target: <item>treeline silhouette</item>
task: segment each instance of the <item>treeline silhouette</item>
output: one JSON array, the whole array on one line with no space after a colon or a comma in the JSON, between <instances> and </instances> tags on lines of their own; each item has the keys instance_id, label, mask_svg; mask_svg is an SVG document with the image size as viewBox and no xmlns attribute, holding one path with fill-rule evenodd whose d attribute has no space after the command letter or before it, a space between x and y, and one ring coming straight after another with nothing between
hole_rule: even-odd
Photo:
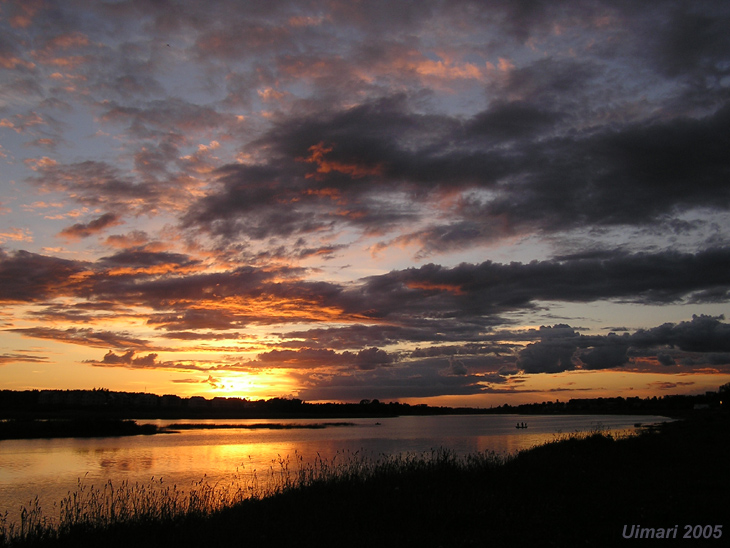
<instances>
[{"instance_id":1,"label":"treeline silhouette","mask_svg":"<svg viewBox=\"0 0 730 548\"><path fill-rule=\"evenodd\" d=\"M547 401L513 406L508 404L487 408L429 406L425 404L412 405L398 402L382 402L377 399L364 399L357 403L310 403L294 398L274 398L266 400L215 397L211 399L196 396L185 398L175 395L162 395L111 391L105 388L89 390L54 390L0 391L0 418L71 418L90 415L109 418L304 418L331 417L382 417L407 415L474 414L494 413L503 414L660 414L674 416L684 416L698 411L727 408L730 397L730 382L720 387L718 391L695 395L668 395L660 397L620 397Z\"/></svg>"},{"instance_id":2,"label":"treeline silhouette","mask_svg":"<svg viewBox=\"0 0 730 548\"><path fill-rule=\"evenodd\" d=\"M722 386L717 392L709 391L699 395L667 395L660 397L655 396L646 398L632 397L614 397L583 399L573 399L563 402L559 400L513 406L505 405L484 411L494 413L539 414L644 414L678 416L684 416L700 411L727 409L730 401L730 383Z\"/></svg>"},{"instance_id":3,"label":"treeline silhouette","mask_svg":"<svg viewBox=\"0 0 730 548\"><path fill-rule=\"evenodd\" d=\"M115 392L104 388L91 390L54 390L0 391L0 418L72 418L90 415L113 418L302 418L333 417L383 417L413 414L480 413L485 410L428 406L424 404L414 405L397 402L383 403L376 399L370 400L366 399L356 403L308 403L296 398L276 398L256 400L232 397L228 398L220 397L209 399L198 396L185 398L174 395L158 395L146 393Z\"/></svg>"}]
</instances>

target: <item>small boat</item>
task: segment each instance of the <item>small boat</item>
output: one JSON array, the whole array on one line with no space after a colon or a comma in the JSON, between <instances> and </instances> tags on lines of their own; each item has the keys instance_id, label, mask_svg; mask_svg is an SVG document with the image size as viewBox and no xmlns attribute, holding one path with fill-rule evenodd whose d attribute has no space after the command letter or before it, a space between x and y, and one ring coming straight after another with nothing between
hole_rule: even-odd
<instances>
[{"instance_id":1,"label":"small boat","mask_svg":"<svg viewBox=\"0 0 730 548\"><path fill-rule=\"evenodd\" d=\"M516 426L517 429L524 429L528 427L526 423L522 422L524 423L518 423Z\"/></svg>"}]
</instances>

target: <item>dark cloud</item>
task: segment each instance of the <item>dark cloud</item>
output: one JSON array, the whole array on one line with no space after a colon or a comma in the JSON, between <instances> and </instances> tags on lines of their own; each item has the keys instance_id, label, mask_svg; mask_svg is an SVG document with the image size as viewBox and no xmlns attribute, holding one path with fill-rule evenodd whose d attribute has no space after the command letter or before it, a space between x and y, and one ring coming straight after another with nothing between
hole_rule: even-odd
<instances>
[{"instance_id":1,"label":"dark cloud","mask_svg":"<svg viewBox=\"0 0 730 548\"><path fill-rule=\"evenodd\" d=\"M109 227L121 224L119 217L112 213L107 213L87 223L78 223L61 231L58 235L66 238L75 239L85 238L101 232Z\"/></svg>"},{"instance_id":2,"label":"dark cloud","mask_svg":"<svg viewBox=\"0 0 730 548\"><path fill-rule=\"evenodd\" d=\"M300 269L243 267L222 272L198 273L198 262L185 255L166 252L124 251L91 263L72 262L21 252L1 257L0 276L4 280L2 297L7 301L38 301L63 295L86 299L90 311L97 302L100 310L109 310L110 304L151 308L147 323L171 331L240 329L249 323L270 324L320 320L325 309L330 320L358 319L368 321L344 327L328 327L286 333L291 345L299 347L299 338L326 348L361 349L403 342L483 341L492 327L505 323L504 313L534 307L541 301L586 302L610 299L656 304L702 300L709 290L714 297L729 290L725 273L730 266L730 255L725 248L690 254L670 252L650 254L613 254L594 258L570 257L539 262L502 264L488 261L480 264L464 264L451 268L432 264L371 277L346 286L330 282L312 282L299 279ZM721 333L714 339L696 344L711 344L711 350L726 351ZM640 335L648 340L660 339L661 329ZM691 350L689 341L681 347ZM549 337L541 331L537 337ZM388 318L388 324L378 324Z\"/></svg>"},{"instance_id":3,"label":"dark cloud","mask_svg":"<svg viewBox=\"0 0 730 548\"><path fill-rule=\"evenodd\" d=\"M692 352L730 352L730 324L724 323L724 316L716 317L702 315L694 316L692 320L681 322L677 324L669 323L650 329L637 331L631 338L632 344L636 346L656 346L660 345L675 346L681 350Z\"/></svg>"},{"instance_id":4,"label":"dark cloud","mask_svg":"<svg viewBox=\"0 0 730 548\"><path fill-rule=\"evenodd\" d=\"M534 131L543 131L562 120L568 123L574 123L578 114L585 114L586 102L586 94L595 93L594 85L604 71L597 61L549 57L537 60L525 66L508 71L503 80L490 83L490 91L506 98L518 96L519 100L495 102L491 109L475 116L470 129L478 135L478 129L488 133L492 131L491 123L504 127L511 123L517 123L518 131L502 129L504 136L531 138Z\"/></svg>"},{"instance_id":5,"label":"dark cloud","mask_svg":"<svg viewBox=\"0 0 730 548\"><path fill-rule=\"evenodd\" d=\"M555 373L575 369L575 364L573 361L573 354L578 346L572 340L555 339L529 345L521 352L516 364L518 368L528 374L539 373Z\"/></svg>"},{"instance_id":6,"label":"dark cloud","mask_svg":"<svg viewBox=\"0 0 730 548\"><path fill-rule=\"evenodd\" d=\"M151 353L143 357L135 357L136 352L133 349L121 355L118 355L111 351L106 354L100 364L106 365L117 366L122 365L144 367L150 367L156 365L157 354Z\"/></svg>"},{"instance_id":7,"label":"dark cloud","mask_svg":"<svg viewBox=\"0 0 730 548\"><path fill-rule=\"evenodd\" d=\"M186 219L214 233L229 236L244 234L248 237L262 239L273 235L286 236L333 228L339 224L355 226L367 232L380 232L388 227L416 220L418 215L411 205L385 200L382 193L401 188L411 193L420 193L409 181L393 185L394 180L406 177L421 179L428 185L446 184L461 173L455 169L457 163L471 163L461 154L456 158L438 159L435 144L422 143L435 148L432 152L403 150L406 143L440 136L438 128L446 124L455 128L459 122L434 116L412 115L405 110L405 97L397 96L382 99L344 111L284 121L255 143L273 158L270 163L253 166L228 166L219 171L223 187L220 193L207 196L192 208ZM317 213L317 220L312 219L312 213Z\"/></svg>"},{"instance_id":8,"label":"dark cloud","mask_svg":"<svg viewBox=\"0 0 730 548\"><path fill-rule=\"evenodd\" d=\"M212 375L208 375L208 377L204 379L176 379L172 380L173 383L194 384L208 384L213 390L225 388L225 384L221 380L220 378L213 377Z\"/></svg>"},{"instance_id":9,"label":"dark cloud","mask_svg":"<svg viewBox=\"0 0 730 548\"><path fill-rule=\"evenodd\" d=\"M166 252L154 252L140 249L122 251L111 256L99 258L98 264L108 267L120 267L124 266L137 267L144 267L163 266L168 265L172 267L190 267L200 264L200 261L183 254Z\"/></svg>"},{"instance_id":10,"label":"dark cloud","mask_svg":"<svg viewBox=\"0 0 730 548\"><path fill-rule=\"evenodd\" d=\"M201 309L185 310L183 305L178 312L168 313L150 314L146 323L153 326L157 329L162 329L178 333L182 330L208 330L212 329L221 330L227 330L239 327L243 327L254 320L251 316L223 310L210 309L212 310ZM203 340L209 337L203 334Z\"/></svg>"},{"instance_id":11,"label":"dark cloud","mask_svg":"<svg viewBox=\"0 0 730 548\"><path fill-rule=\"evenodd\" d=\"M653 306L726 303L730 295L730 238L726 228L730 202L729 4L718 0L636 2L471 0L396 2L218 0L211 3L123 0L112 3L5 3L0 35L0 130L10 136L0 154L13 169L13 195L3 199L3 219L16 224L18 210L37 214L42 226L4 229L6 245L21 241L48 254L0 251L0 301L10 308L2 320L12 333L109 350L94 366L198 372L200 385L223 387L222 373L277 368L292 371L306 398L317 399L395 398L515 392L529 374L576 370L713 371L728 365L730 333L722 317L698 316L688 321L592 336L565 317L538 329L519 328L518 317L532 318L550 303L629 303ZM162 341L177 341L186 351L246 356L196 361L162 357ZM53 251L45 233L66 237L68 249ZM124 222L129 232L95 238ZM114 322L131 321L133 332L117 332ZM33 193L54 197L31 205ZM341 258L354 267L339 270Z\"/></svg>"},{"instance_id":12,"label":"dark cloud","mask_svg":"<svg viewBox=\"0 0 730 548\"><path fill-rule=\"evenodd\" d=\"M656 388L660 390L675 390L679 387L689 386L693 386L695 384L693 381L683 382L659 381L650 383L652 387Z\"/></svg>"},{"instance_id":13,"label":"dark cloud","mask_svg":"<svg viewBox=\"0 0 730 548\"><path fill-rule=\"evenodd\" d=\"M669 323L650 329L641 329L632 334L580 335L573 331L561 334L567 326L555 326L560 328L556 335L551 328L541 328L540 332L545 334L540 341L529 345L520 351L516 366L526 373L554 373L576 369L593 370L609 369L627 365L633 357L647 357L655 359L662 367L675 366L678 362L672 348L682 351L681 365L689 367L724 365L728 363L728 333L730 325L722 321L725 317L694 316L692 320L678 323Z\"/></svg>"},{"instance_id":14,"label":"dark cloud","mask_svg":"<svg viewBox=\"0 0 730 548\"><path fill-rule=\"evenodd\" d=\"M0 366L12 363L50 363L49 358L42 356L35 356L23 353L4 353L0 355Z\"/></svg>"},{"instance_id":15,"label":"dark cloud","mask_svg":"<svg viewBox=\"0 0 730 548\"><path fill-rule=\"evenodd\" d=\"M246 336L235 332L214 332L210 331L206 332L194 331L174 331L161 334L162 337L169 339L196 341L223 340L227 340L246 339Z\"/></svg>"},{"instance_id":16,"label":"dark cloud","mask_svg":"<svg viewBox=\"0 0 730 548\"><path fill-rule=\"evenodd\" d=\"M435 347L416 350L394 367L364 375L342 375L326 377L306 377L304 394L310 399L331 399L338 390L352 400L368 397L388 398L393 397L424 397L436 395L459 395L511 391L509 387L525 380L518 375L584 370L602 370L623 367L658 372L669 366L680 367L670 355L674 346L683 353L681 364L687 373L693 368L712 369L730 364L730 353L714 351L728 325L718 318L696 316L691 321L665 325L631 334L582 335L568 325L543 326L538 330L516 331L511 334L515 341L529 341L539 336L539 341L522 347L515 346L511 352L500 353L487 345L470 345ZM635 359L652 359L659 365L635 364ZM507 339L507 332L494 336ZM654 339L647 338L646 333L655 333Z\"/></svg>"},{"instance_id":17,"label":"dark cloud","mask_svg":"<svg viewBox=\"0 0 730 548\"><path fill-rule=\"evenodd\" d=\"M407 236L391 242L410 242L433 254L537 231L546 234L600 225L642 227L699 206L727 211L728 197L725 187L728 116L718 83L727 76L723 28L729 11L716 1L687 6L677 1L642 7L610 2L560 3L560 9L541 3L422 2L417 11L405 6L352 7L344 3L312 3L305 9L286 2L275 8L217 2L208 12L184 1L173 17L148 4L97 7L120 36L136 25L141 13L160 36L158 40L122 42L115 63L106 62L113 51L90 57L89 36L107 29L74 30L83 23L70 8L44 43L55 51L85 48L85 62L121 70L119 59L130 59L134 69L120 71L128 79L157 73L172 54L175 33L186 32L198 61L240 61L221 80L240 83L249 103L267 102L265 90L285 96L271 87L303 80L315 83L311 95L300 96L241 143L248 155L257 161L220 168L218 189L203 196L180 184L189 168L179 161L190 134L215 133L237 136L238 118L221 103L198 104L178 96L133 101L98 99L103 123L124 126L139 179L102 162L46 165L34 180L44 188L67 191L87 205L132 209L191 206L183 223L229 239L305 236L352 226L366 234L405 230ZM581 56L542 55L518 65L504 57L487 79L490 102L479 111L456 115L423 105L423 62L443 70L451 63L446 54L438 63L423 53L428 41L419 33L437 29L441 21L451 22L446 45L480 57L479 65L498 63L499 39L521 42L560 37ZM678 109L687 90L653 93L666 79L690 72L696 80L713 80L711 109ZM444 190L466 194L445 219L414 232L412 223L423 219L423 204L436 208ZM338 24L357 29L343 50ZM318 96L338 79L337 101ZM580 42L579 30L594 32L605 41ZM9 59L18 53L9 39L0 48ZM352 67L345 73L319 74L327 66ZM110 87L97 72L85 71L100 80L88 89ZM156 86L139 81L135 98ZM638 109L643 81L647 108ZM638 83L631 87L623 70L630 70ZM485 27L496 33L492 40L483 37ZM406 59L411 65L387 64ZM446 37L432 32L438 44Z\"/></svg>"},{"instance_id":18,"label":"dark cloud","mask_svg":"<svg viewBox=\"0 0 730 548\"><path fill-rule=\"evenodd\" d=\"M6 330L25 336L93 347L111 347L125 349L129 348L136 349L143 349L149 347L149 341L131 336L127 333L117 333L109 331L96 331L91 328L73 328L61 329L46 327L35 327L33 328L15 328Z\"/></svg>"},{"instance_id":19,"label":"dark cloud","mask_svg":"<svg viewBox=\"0 0 730 548\"><path fill-rule=\"evenodd\" d=\"M390 97L324 116L284 120L256 144L272 159L257 166L229 166L220 172L221 190L202 199L190 211L185 220L215 234L231 237L244 234L250 238L302 235L348 225L373 234L408 225L422 216L413 203L436 205L444 189L465 193L446 223L429 227L395 241L420 243L424 250L440 252L536 231L546 234L595 226L641 227L699 207L727 211L730 199L724 180L730 171L727 155L730 113L728 107L698 119L686 117L602 127L586 133L556 126L563 114L523 102L499 103L474 116L466 126L455 118L411 113L403 97ZM398 191L418 201L409 203L382 198ZM489 191L488 195L467 194L473 190Z\"/></svg>"},{"instance_id":20,"label":"dark cloud","mask_svg":"<svg viewBox=\"0 0 730 548\"><path fill-rule=\"evenodd\" d=\"M360 372L356 375L341 375L314 379L307 375L296 377L305 388L300 391L300 397L307 400L333 400L358 401L365 399L394 400L401 398L424 398L447 394L452 395L472 395L484 392L483 377L471 375L463 375L441 374L436 368L414 367L391 368Z\"/></svg>"},{"instance_id":21,"label":"dark cloud","mask_svg":"<svg viewBox=\"0 0 730 548\"><path fill-rule=\"evenodd\" d=\"M104 110L103 117L105 121L114 122L124 121L129 123L129 130L133 132L135 137L144 139L159 136L155 132L163 132L168 135L171 130L179 132L203 129L224 123L225 119L218 114L213 108L186 102L178 98L173 98L163 101L151 101L141 108L123 106L113 102L107 102L103 104ZM180 136L181 141L185 138Z\"/></svg>"},{"instance_id":22,"label":"dark cloud","mask_svg":"<svg viewBox=\"0 0 730 548\"><path fill-rule=\"evenodd\" d=\"M378 367L387 367L397 361L397 357L381 349L373 347L354 352L347 351L339 353L329 349L305 348L294 350L273 350L259 354L255 362L250 363L254 366L282 367L299 368L340 367L347 366L362 370L372 370Z\"/></svg>"},{"instance_id":23,"label":"dark cloud","mask_svg":"<svg viewBox=\"0 0 730 548\"><path fill-rule=\"evenodd\" d=\"M678 4L669 14L666 31L659 36L657 47L658 62L662 70L670 76L700 75L720 78L730 73L726 63L726 57L730 47L730 39L725 31L730 21L730 11L720 3L710 3L706 2L699 5L685 4Z\"/></svg>"},{"instance_id":24,"label":"dark cloud","mask_svg":"<svg viewBox=\"0 0 730 548\"><path fill-rule=\"evenodd\" d=\"M514 345L501 343L488 343L484 344L466 343L466 344L438 346L432 346L425 348L417 348L409 354L411 358L439 357L444 356L452 357L468 355L501 354L508 354L515 348ZM511 332L510 336L521 341L528 340L529 335L523 335ZM488 335L482 335L482 339L496 337L489 333ZM497 335L501 340L504 335Z\"/></svg>"},{"instance_id":25,"label":"dark cloud","mask_svg":"<svg viewBox=\"0 0 730 548\"><path fill-rule=\"evenodd\" d=\"M358 369L367 370L375 369L377 367L389 366L396 361L396 358L391 354L381 349L372 346L371 348L360 350L356 355L354 359L354 364Z\"/></svg>"},{"instance_id":26,"label":"dark cloud","mask_svg":"<svg viewBox=\"0 0 730 548\"><path fill-rule=\"evenodd\" d=\"M599 344L592 347L589 351L581 353L579 356L583 369L594 370L608 369L625 365L629 359L627 353L630 345L626 338L609 335Z\"/></svg>"},{"instance_id":27,"label":"dark cloud","mask_svg":"<svg viewBox=\"0 0 730 548\"><path fill-rule=\"evenodd\" d=\"M601 299L619 299L648 304L662 304L700 298L705 291L711 288L726 292L729 288L724 271L730 264L730 252L718 249L692 254L670 252L651 254L615 254L609 259L591 259L535 261L528 263L497 264L489 261L479 264L464 264L451 268L431 264L418 268L411 268L365 279L361 287L343 294L348 306L357 306L374 317L396 317L400 315L424 314L440 318L462 318L500 314L506 311L533 306L538 301L590 302ZM698 271L705 273L701 278L696 275Z\"/></svg>"},{"instance_id":28,"label":"dark cloud","mask_svg":"<svg viewBox=\"0 0 730 548\"><path fill-rule=\"evenodd\" d=\"M0 249L0 300L7 303L40 301L60 295L68 295L74 291L73 277L88 268L84 263L36 254L25 251L18 251L9 255Z\"/></svg>"},{"instance_id":29,"label":"dark cloud","mask_svg":"<svg viewBox=\"0 0 730 548\"><path fill-rule=\"evenodd\" d=\"M108 207L114 211L124 211L139 207L143 210L149 210L153 204L163 201L160 189L154 186L137 182L127 173L107 163L95 161L86 161L64 165L54 161L41 163L36 169L38 175L29 180L44 190L68 193L82 204L95 207Z\"/></svg>"},{"instance_id":30,"label":"dark cloud","mask_svg":"<svg viewBox=\"0 0 730 548\"><path fill-rule=\"evenodd\" d=\"M302 331L293 331L278 335L286 339L278 344L282 346L295 347L314 345L341 350L374 346L386 346L406 342L442 342L481 341L492 337L490 325L508 323L500 318L487 317L466 321L451 318L445 321L415 317L404 317L400 326L392 323L368 325L358 323L341 327L315 328ZM376 310L365 310L365 313L377 316ZM448 354L448 349L443 349L444 353ZM455 354L457 347L452 347Z\"/></svg>"},{"instance_id":31,"label":"dark cloud","mask_svg":"<svg viewBox=\"0 0 730 548\"><path fill-rule=\"evenodd\" d=\"M450 362L450 373L453 375L464 376L468 374L468 370L466 366L462 360L451 359Z\"/></svg>"},{"instance_id":32,"label":"dark cloud","mask_svg":"<svg viewBox=\"0 0 730 548\"><path fill-rule=\"evenodd\" d=\"M150 239L148 234L144 231L138 230L134 230L127 234L123 235L110 235L105 242L107 246L115 248L122 248L126 249L133 248L137 248L146 245Z\"/></svg>"},{"instance_id":33,"label":"dark cloud","mask_svg":"<svg viewBox=\"0 0 730 548\"><path fill-rule=\"evenodd\" d=\"M49 321L55 323L64 322L67 324L89 324L109 319L118 319L122 317L133 317L137 315L133 310L108 301L95 301L91 302L79 302L72 304L65 304L57 302L38 307L28 313L28 316L33 318L38 321Z\"/></svg>"},{"instance_id":34,"label":"dark cloud","mask_svg":"<svg viewBox=\"0 0 730 548\"><path fill-rule=\"evenodd\" d=\"M242 371L246 369L236 364L232 365L195 360L159 361L157 352L144 355L139 354L134 349L118 355L112 351L108 351L101 360L87 360L83 362L95 367L104 368L121 368L151 370L157 369L178 372L194 372L208 374L212 372L221 370Z\"/></svg>"},{"instance_id":35,"label":"dark cloud","mask_svg":"<svg viewBox=\"0 0 730 548\"><path fill-rule=\"evenodd\" d=\"M543 108L539 108L529 103L521 101L513 101L513 102L493 104L489 109L476 115L470 121L466 130L467 136L484 140L485 144L491 141L493 146L498 143L503 145L508 141L527 138L532 139L536 138L546 130L553 128L556 122L556 116Z\"/></svg>"}]
</instances>

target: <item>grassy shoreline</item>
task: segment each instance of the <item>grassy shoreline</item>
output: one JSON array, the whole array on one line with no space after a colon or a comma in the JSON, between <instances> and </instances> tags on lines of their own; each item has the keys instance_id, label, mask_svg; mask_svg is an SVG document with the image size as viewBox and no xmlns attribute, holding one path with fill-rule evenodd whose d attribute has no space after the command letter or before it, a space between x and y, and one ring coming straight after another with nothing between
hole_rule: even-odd
<instances>
[{"instance_id":1,"label":"grassy shoreline","mask_svg":"<svg viewBox=\"0 0 730 548\"><path fill-rule=\"evenodd\" d=\"M51 419L47 420L27 419L13 419L0 421L0 440L22 439L59 438L115 437L120 436L151 435L161 432L156 426L151 424L137 424L135 420L123 419L113 419L101 418L87 419Z\"/></svg>"},{"instance_id":2,"label":"grassy shoreline","mask_svg":"<svg viewBox=\"0 0 730 548\"><path fill-rule=\"evenodd\" d=\"M622 538L623 525L653 528L679 527L679 538L687 525L730 525L727 500L730 484L727 458L730 447L730 422L726 415L708 415L700 418L668 423L655 431L620 440L604 434L569 437L522 452L507 459L483 453L459 459L447 453L386 459L376 462L353 461L337 466L326 463L283 477L277 493L242 501L229 508L218 506L211 513L204 506L217 503L220 494L202 490L199 508L182 516L149 515L114 523L102 520L79 521L61 534L38 534L8 545L27 546L166 546L235 545L264 546L292 544L326 546L552 546L619 546L633 541ZM724 539L661 540L661 545L694 546L722 546L730 532L723 531Z\"/></svg>"},{"instance_id":3,"label":"grassy shoreline","mask_svg":"<svg viewBox=\"0 0 730 548\"><path fill-rule=\"evenodd\" d=\"M35 439L109 437L163 434L175 433L184 430L235 429L247 429L251 430L266 429L276 430L289 429L320 429L332 427L344 427L355 426L357 423L347 422L286 423L214 424L200 423L174 423L164 427L160 427L153 424L141 424L129 419L90 419L52 419L48 420L30 419L15 419L0 421L0 440L25 439Z\"/></svg>"}]
</instances>

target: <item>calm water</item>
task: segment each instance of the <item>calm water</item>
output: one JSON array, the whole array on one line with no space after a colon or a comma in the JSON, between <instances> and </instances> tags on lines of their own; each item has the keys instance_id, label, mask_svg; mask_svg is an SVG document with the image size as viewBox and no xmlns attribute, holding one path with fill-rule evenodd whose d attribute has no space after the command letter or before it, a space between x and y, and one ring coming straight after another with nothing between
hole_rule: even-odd
<instances>
[{"instance_id":1,"label":"calm water","mask_svg":"<svg viewBox=\"0 0 730 548\"><path fill-rule=\"evenodd\" d=\"M555 435L597 429L634 430L634 423L647 424L669 420L664 417L603 415L573 416L468 415L457 416L402 417L373 419L342 419L355 425L318 429L255 430L245 429L191 430L175 434L109 438L18 440L0 441L0 515L7 510L11 519L37 495L46 515L54 516L53 503L77 489L79 480L98 487L111 480L116 484L122 481L146 483L153 479L186 487L204 478L210 482L225 481L238 472L256 472L265 477L272 466L278 468L277 460L289 458L293 467L300 455L304 464L319 457L329 460L341 453L357 453L374 457L404 453L421 453L444 447L458 454L491 451L508 454L554 439ZM174 422L244 424L269 422L302 423L342 422L340 419L297 419L293 420L223 420L148 421L161 426ZM522 430L515 429L517 422L528 422L529 428Z\"/></svg>"}]
</instances>

